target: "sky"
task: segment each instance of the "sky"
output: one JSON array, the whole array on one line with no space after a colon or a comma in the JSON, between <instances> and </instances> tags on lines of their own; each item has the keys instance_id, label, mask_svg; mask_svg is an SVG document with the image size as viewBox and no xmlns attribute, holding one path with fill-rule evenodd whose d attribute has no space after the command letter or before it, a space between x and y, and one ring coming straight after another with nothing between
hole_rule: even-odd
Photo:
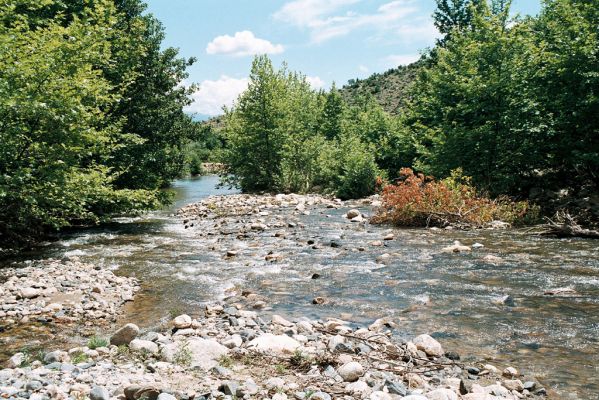
<instances>
[{"instance_id":1,"label":"sky","mask_svg":"<svg viewBox=\"0 0 599 400\"><path fill-rule=\"evenodd\" d=\"M197 57L196 63L188 69L189 75L188 83L197 83L200 89L193 95L194 103L186 110L202 118L221 114L223 105L229 106L247 86L252 59L255 54L268 54L276 66L286 61L291 70L301 71L315 88L329 88L334 81L340 87L350 79L361 78L415 61L422 49L433 45L438 35L431 16L435 8L435 0L169 0L147 0L148 10L163 23L166 35L163 46L179 48L181 57ZM540 9L540 0L513 0L513 13L536 14Z\"/></svg>"}]
</instances>

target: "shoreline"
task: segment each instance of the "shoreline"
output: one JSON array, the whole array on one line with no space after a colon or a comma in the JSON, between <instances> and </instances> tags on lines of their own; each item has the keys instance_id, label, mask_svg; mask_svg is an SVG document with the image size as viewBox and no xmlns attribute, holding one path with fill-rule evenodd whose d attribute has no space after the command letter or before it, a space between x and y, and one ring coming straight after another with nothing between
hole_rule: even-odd
<instances>
[{"instance_id":1,"label":"shoreline","mask_svg":"<svg viewBox=\"0 0 599 400\"><path fill-rule=\"evenodd\" d=\"M180 369L172 357L163 355L162 348L175 342L179 336L201 339L217 339L218 344L230 350L227 346L236 345L233 349L239 349L243 354L251 340L245 340L240 329L248 326L260 328L262 334L273 333L277 336L283 335L289 337L304 346L314 347L321 350L328 348L331 337L340 336L345 339L350 339L352 351L346 349L339 354L334 351L328 351L337 358L319 370L322 383L332 379L337 384L341 384L328 366L332 367L334 371L350 362L358 362L364 370L371 367L371 361L362 354L356 352L359 343L370 340L370 334L380 335L377 329L369 329L363 325L360 330L356 323L343 322L333 319L335 327L341 335L333 335L331 330L327 328L327 320L316 321L301 317L288 321L280 317L273 317L274 322L265 323L266 317L262 314L256 313L269 310L268 299L257 293L245 290L239 290L240 296L233 296L224 303L209 307L205 316L191 321L191 325L185 327L180 323L173 323L169 328L180 326L174 331L162 330L154 333L146 332L141 335L143 343L135 342L132 347L112 347L97 349L91 349L79 346L68 350L67 354L75 354L75 359L85 356L96 364L85 369L96 368L99 375L106 372L101 365L111 362L119 373L114 379L128 372L115 367L117 361L122 362L126 365L140 362L144 365L136 367L139 373L135 379L142 380L148 378L148 373L154 374L161 379L165 379L173 373L173 368L179 378L186 381L190 379L199 379L194 374L193 370ZM286 230L301 229L301 223L297 220L298 216L309 215L313 207L317 207L332 210L350 207L372 207L373 199L349 203L343 203L331 198L316 196L283 195L271 196L234 195L223 197L208 198L201 202L184 207L179 211L178 215L186 229L193 229L196 220L213 220L221 235L230 235L234 237L243 238L254 235L260 235L267 232L277 239L289 234ZM424 381L414 378L420 383L413 388L413 376L404 381L405 376L401 374L393 378L411 390L416 396L423 393L428 393L437 389L446 389L452 391L456 397L443 390L444 397L437 397L435 393L430 397L414 397L412 400L429 398L429 400L461 398L472 400L482 399L534 397L529 389L542 395L545 391L539 383L531 379L520 379L519 383L517 373L509 377L502 377L502 372L490 367L484 367L487 363L482 361L470 362L466 364L456 364L455 360L451 361L443 370L447 377L460 380L447 381L442 379L428 379L436 377L426 376ZM114 294L121 283L132 290L124 290L132 295L123 297L115 296L109 296L114 306L114 313L108 313L95 319L95 314L90 314L84 325L93 321L105 321L103 332L106 332L106 326L113 325L116 320L116 316L122 312L124 303L133 299L133 294L139 290L138 282L131 278L116 277L112 272L105 270L98 270L92 265L81 263L74 257L69 260L52 260L45 263L54 263L54 271L60 270L59 266L64 263L74 269L81 268L79 272L94 271L109 283L109 289L104 289L103 294ZM389 393L389 386L384 383L387 378L376 377L371 379L362 378L361 383L350 386L353 382L343 381L344 386L336 389L328 389L332 393L327 393L324 386L316 388L334 398L343 398L338 396L343 395L349 398L398 399L399 394ZM220 388L223 382L236 378L240 386L244 384L246 377L252 378L262 391L267 390L256 397L248 398L267 398L278 395L282 388L288 397L276 397L277 399L292 398L302 399L296 395L295 389L303 385L307 392L314 391L309 385L295 382L298 386L279 387L273 393L266 383L252 375L234 375L239 372L233 369L233 375L227 376L219 376L220 372L211 372L214 376L210 387L212 398L217 398L224 393ZM411 344L399 342L391 336L392 330L380 337L387 341L386 345L395 346L396 350L393 356L402 360L406 357L419 360L413 367L418 367L424 365L430 365L445 357L448 353L433 355L425 353L418 353ZM351 209L344 217L348 226L358 226L366 223L367 218L358 210ZM244 252L248 249L239 249L229 248L221 254L224 260L239 260L244 258ZM82 287L76 287L75 291L81 292L90 291L87 295L89 299L94 299L98 292L84 280ZM239 229L229 231L223 225L217 222L225 218L239 222ZM303 356L295 354L295 350L290 353L285 365L301 361L300 364L306 366L306 361ZM392 319L386 319L381 315L378 329L387 330L395 325ZM380 364L373 370L378 372L394 367L395 358L384 361L382 368ZM265 256L266 261L275 264L283 258L284 254L271 253ZM110 395L119 395L123 385L116 385L117 381L107 382L110 387ZM300 327L305 322L310 324L316 337L308 337ZM444 252L450 252L471 251L455 245L443 249ZM315 353L310 350L305 354L316 362L323 354ZM55 383L63 385L68 384L61 379L70 379L68 374L61 374ZM390 254L386 257L377 258L377 264L386 264L393 255ZM442 347L436 340L429 337L425 340L434 347ZM290 215L277 214L276 210L283 207L291 211ZM153 366L149 366L146 360L151 360L160 368L165 367L164 371L160 372ZM25 298L17 299L19 296L13 287L11 294L15 300L31 301ZM203 398L201 396L191 397L177 393L177 399ZM276 371L262 371L268 375L287 376ZM75 306L78 315L84 315L85 308ZM211 231L200 231L199 236L212 236ZM278 359L269 356L262 360L271 363ZM94 387L75 387L74 392L78 389L91 391ZM367 334L367 337L350 337L342 335L355 335ZM13 368L11 374L21 374L18 368ZM231 361L240 361L244 359L242 354L239 359L232 357ZM41 315L45 312L38 313L39 309L34 309L33 315ZM48 375L41 365L36 364L36 369L42 368L42 372ZM172 387L164 387L160 390L173 391ZM25 270L29 273L35 270L36 266L30 266L31 270ZM161 337L165 337L171 342L161 342ZM323 248L319 244L315 243L312 248ZM22 278L17 279L27 279L26 274L21 271ZM350 354L352 361L348 358L338 357ZM262 367L251 364L252 368L266 368L267 366ZM2 372L0 372L0 386L4 385L2 381ZM243 339L240 344L238 337L232 335L239 335ZM302 337L295 339L297 335L307 337L307 341ZM301 360L292 361L294 355ZM144 354L140 361L139 355L140 351ZM361 377L371 377L365 372ZM331 247L336 248L333 244L337 239L333 239ZM490 376L494 381L485 381ZM69 391L63 391L66 395L73 387L69 387ZM60 285L61 289L70 287ZM488 390L484 388L489 386L494 386ZM141 346L144 350L140 350L136 346ZM388 239L381 238L381 243ZM248 318L254 322L244 321ZM194 330L181 333L187 329ZM249 354L253 357L257 355L253 353ZM145 354L146 350L152 354ZM525 385L528 389L524 393ZM30 394L39 394L35 391ZM374 246L379 244L369 243ZM443 364L448 361L443 359ZM28 376L28 370L24 376ZM180 319L189 320L185 317ZM225 360L226 365L230 362ZM200 311L198 315L204 314ZM478 384L484 382L489 384ZM314 298L318 305L317 298ZM327 370L330 376L326 375ZM455 353L450 355L454 357ZM504 389L508 390L507 394Z\"/></svg>"}]
</instances>

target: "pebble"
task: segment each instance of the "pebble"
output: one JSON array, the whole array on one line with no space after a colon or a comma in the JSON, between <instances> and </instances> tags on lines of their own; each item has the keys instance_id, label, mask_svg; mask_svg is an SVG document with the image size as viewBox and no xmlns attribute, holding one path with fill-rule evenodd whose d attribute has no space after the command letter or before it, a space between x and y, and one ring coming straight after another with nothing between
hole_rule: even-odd
<instances>
[{"instance_id":1,"label":"pebble","mask_svg":"<svg viewBox=\"0 0 599 400\"><path fill-rule=\"evenodd\" d=\"M355 382L364 374L364 370L361 364L357 362L350 362L343 365L337 369L337 373L342 377L344 381L349 382Z\"/></svg>"}]
</instances>

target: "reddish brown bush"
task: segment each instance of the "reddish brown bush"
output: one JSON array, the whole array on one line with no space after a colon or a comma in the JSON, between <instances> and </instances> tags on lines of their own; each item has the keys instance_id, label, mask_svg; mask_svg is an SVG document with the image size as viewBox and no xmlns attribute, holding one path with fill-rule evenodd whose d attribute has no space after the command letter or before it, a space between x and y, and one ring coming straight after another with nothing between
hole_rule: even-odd
<instances>
[{"instance_id":1,"label":"reddish brown bush","mask_svg":"<svg viewBox=\"0 0 599 400\"><path fill-rule=\"evenodd\" d=\"M449 178L440 181L436 181L421 174L415 174L410 168L405 168L400 171L402 179L400 183L387 185L383 190L382 195L383 203L373 219L373 223L390 223L400 226L450 226L481 227L487 223L497 219L512 223L523 219L531 209L527 202L513 202L506 198L495 200L480 196L472 185L469 178L462 175L461 170L454 171Z\"/></svg>"}]
</instances>

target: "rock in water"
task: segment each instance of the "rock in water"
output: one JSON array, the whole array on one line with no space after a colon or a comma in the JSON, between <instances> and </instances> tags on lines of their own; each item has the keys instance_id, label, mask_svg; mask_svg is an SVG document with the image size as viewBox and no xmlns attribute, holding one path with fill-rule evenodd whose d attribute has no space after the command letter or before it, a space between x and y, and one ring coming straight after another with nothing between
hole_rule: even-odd
<instances>
[{"instance_id":1,"label":"rock in water","mask_svg":"<svg viewBox=\"0 0 599 400\"><path fill-rule=\"evenodd\" d=\"M440 343L428 335L424 334L414 338L413 342L416 346L418 350L424 351L427 355L432 356L439 357L444 355L444 351Z\"/></svg>"},{"instance_id":2,"label":"rock in water","mask_svg":"<svg viewBox=\"0 0 599 400\"><path fill-rule=\"evenodd\" d=\"M115 332L110 339L110 343L117 346L122 345L128 345L132 340L136 338L139 333L139 328L137 325L129 323L124 326Z\"/></svg>"},{"instance_id":3,"label":"rock in water","mask_svg":"<svg viewBox=\"0 0 599 400\"><path fill-rule=\"evenodd\" d=\"M349 210L346 215L346 218L351 220L352 219L361 216L361 212L360 211L356 209L351 209L353 210Z\"/></svg>"}]
</instances>

